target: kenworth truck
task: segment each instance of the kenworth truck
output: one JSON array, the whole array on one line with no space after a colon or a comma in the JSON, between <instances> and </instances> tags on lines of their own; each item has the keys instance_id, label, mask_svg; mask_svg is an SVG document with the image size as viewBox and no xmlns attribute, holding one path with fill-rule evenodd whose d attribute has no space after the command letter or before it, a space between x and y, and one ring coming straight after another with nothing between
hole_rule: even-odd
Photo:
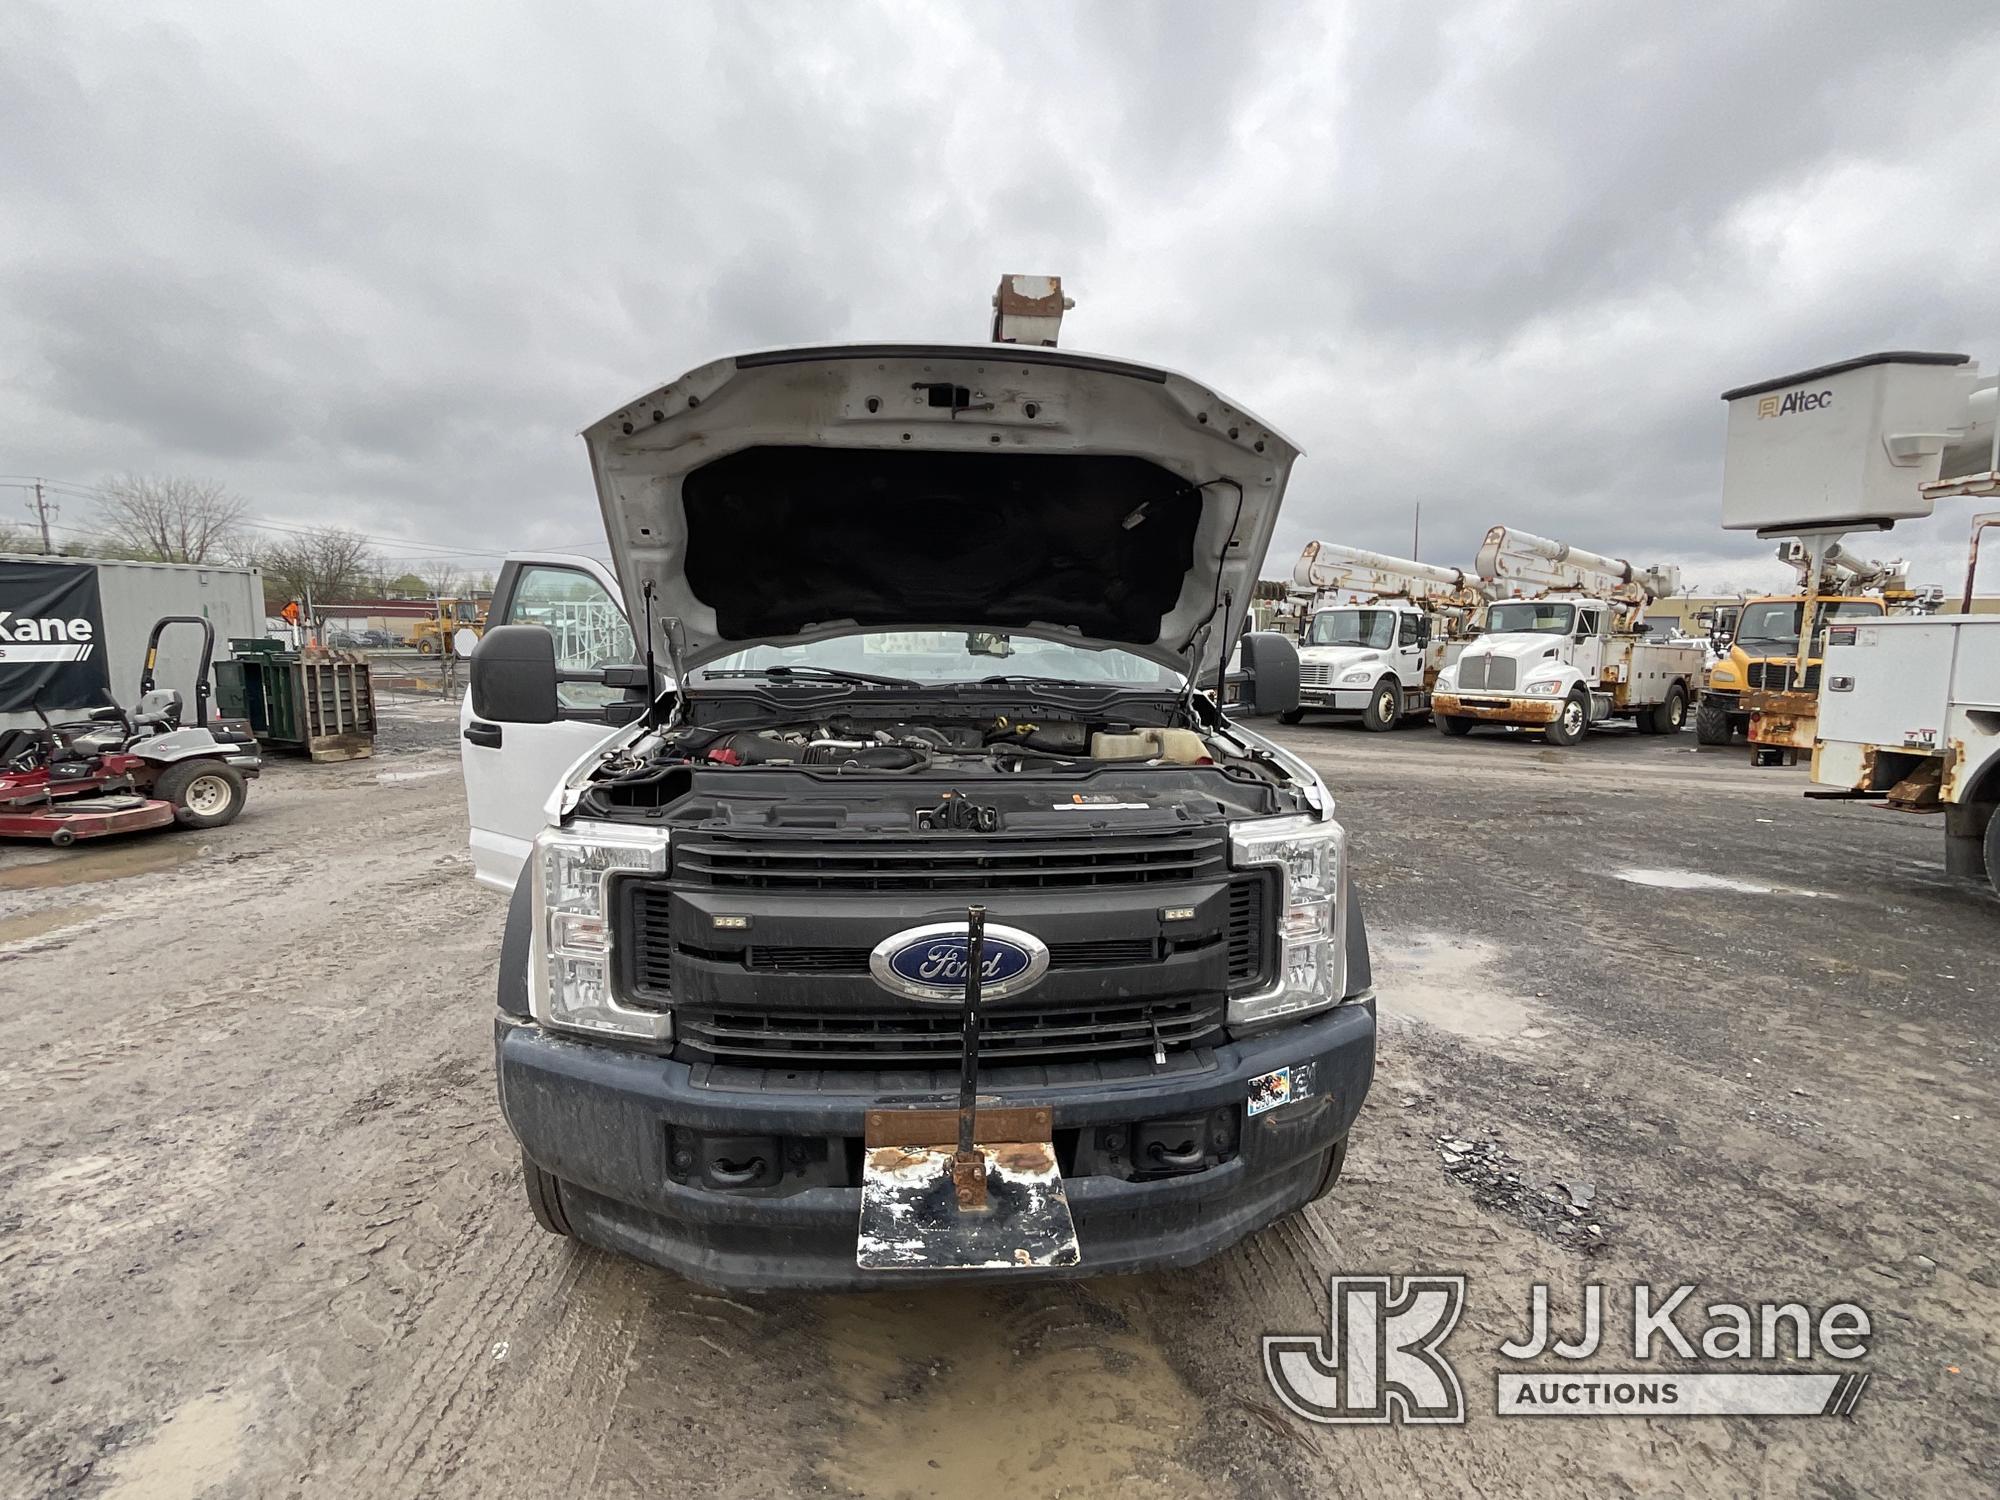
<instances>
[{"instance_id":1,"label":"kenworth truck","mask_svg":"<svg viewBox=\"0 0 2000 1500\"><path fill-rule=\"evenodd\" d=\"M1654 642L1638 630L1646 602L1674 591L1679 579L1674 568L1636 569L1630 563L1497 525L1487 533L1478 558L1479 575L1497 588L1508 582L1537 589L1530 597L1497 600L1488 607L1483 631L1438 677L1433 700L1435 723L1446 735L1463 736L1479 723L1492 723L1539 730L1547 744L1566 746L1578 743L1589 728L1622 718L1647 733L1679 733L1698 692L1706 652L1698 642Z\"/></svg>"},{"instance_id":2,"label":"kenworth truck","mask_svg":"<svg viewBox=\"0 0 2000 1500\"><path fill-rule=\"evenodd\" d=\"M1300 648L1300 707L1282 719L1296 724L1309 709L1359 714L1368 730L1387 730L1431 710L1431 692L1451 641L1462 639L1485 599L1479 583L1461 570L1338 545L1308 542L1294 570L1294 583L1315 591L1315 605L1308 615Z\"/></svg>"},{"instance_id":3,"label":"kenworth truck","mask_svg":"<svg viewBox=\"0 0 2000 1500\"><path fill-rule=\"evenodd\" d=\"M906 1286L929 1278L1099 1274L1197 1262L1331 1190L1373 1073L1376 1027L1366 936L1334 799L1312 767L1225 716L1210 690L1237 640L1297 450L1260 419L1177 373L1041 347L851 346L749 354L709 363L616 410L584 433L614 562L516 556L502 569L461 718L474 859L479 880L509 893L495 1032L501 1108L521 1147L528 1205L541 1226L728 1288ZM630 624L629 665L564 658L537 610L587 594ZM1248 636L1246 663L1276 641Z\"/></svg>"}]
</instances>

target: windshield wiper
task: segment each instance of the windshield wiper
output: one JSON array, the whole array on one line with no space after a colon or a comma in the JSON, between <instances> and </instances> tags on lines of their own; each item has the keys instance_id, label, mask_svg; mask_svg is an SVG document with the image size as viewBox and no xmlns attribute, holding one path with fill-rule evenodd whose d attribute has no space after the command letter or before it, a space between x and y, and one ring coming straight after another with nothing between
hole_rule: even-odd
<instances>
[{"instance_id":1,"label":"windshield wiper","mask_svg":"<svg viewBox=\"0 0 2000 1500\"><path fill-rule=\"evenodd\" d=\"M926 685L916 680L810 665L775 665L761 668L700 669L700 676L707 678L768 678L784 680L820 681L891 687L920 687Z\"/></svg>"}]
</instances>

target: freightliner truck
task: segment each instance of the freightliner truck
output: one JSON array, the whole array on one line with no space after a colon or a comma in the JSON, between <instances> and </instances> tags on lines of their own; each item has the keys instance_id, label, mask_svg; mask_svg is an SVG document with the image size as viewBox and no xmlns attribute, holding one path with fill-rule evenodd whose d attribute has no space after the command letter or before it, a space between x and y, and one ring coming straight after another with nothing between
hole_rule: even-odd
<instances>
[{"instance_id":1,"label":"freightliner truck","mask_svg":"<svg viewBox=\"0 0 2000 1500\"><path fill-rule=\"evenodd\" d=\"M476 874L509 895L495 1028L501 1108L520 1145L528 1204L541 1226L728 1288L902 1286L930 1278L1098 1274L1195 1263L1330 1191L1373 1072L1376 1026L1367 946L1345 835L1319 774L1222 712L1213 688L1238 639L1296 450L1270 426L1202 384L1158 369L1044 347L880 345L787 350L718 359L622 405L584 434L614 561L516 556L501 571L461 719ZM545 620L555 605L627 621L629 664L566 655ZM1288 710L1283 640L1249 635L1241 656L1260 712Z\"/></svg>"}]
</instances>

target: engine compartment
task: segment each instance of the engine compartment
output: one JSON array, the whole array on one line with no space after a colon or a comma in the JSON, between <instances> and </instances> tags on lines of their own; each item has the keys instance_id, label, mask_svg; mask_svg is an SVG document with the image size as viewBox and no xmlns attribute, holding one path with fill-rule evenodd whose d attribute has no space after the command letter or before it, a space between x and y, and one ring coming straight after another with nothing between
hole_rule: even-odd
<instances>
[{"instance_id":1,"label":"engine compartment","mask_svg":"<svg viewBox=\"0 0 2000 1500\"><path fill-rule=\"evenodd\" d=\"M585 815L613 820L673 818L682 803L697 802L693 817L715 817L710 798L852 803L857 810L878 804L882 782L901 789L889 800L914 813L918 827L989 832L1011 798L985 799L986 823L964 798L953 808L951 787L965 783L1036 784L1018 809L1053 810L1048 784L1086 783L1069 792L1074 807L1112 812L1151 812L1172 802L1209 817L1254 816L1292 810L1298 787L1284 767L1255 743L1239 738L1221 721L1196 727L1124 717L1069 715L955 704L914 715L902 703L873 710L850 704L810 713L775 712L754 720L732 713L710 722L687 721L647 730L604 756L591 770L578 802Z\"/></svg>"}]
</instances>

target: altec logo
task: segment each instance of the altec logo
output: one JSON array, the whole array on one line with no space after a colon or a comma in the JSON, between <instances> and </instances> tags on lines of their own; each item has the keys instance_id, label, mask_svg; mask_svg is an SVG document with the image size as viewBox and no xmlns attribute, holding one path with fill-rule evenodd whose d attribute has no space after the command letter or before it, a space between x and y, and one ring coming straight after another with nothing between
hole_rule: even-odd
<instances>
[{"instance_id":1,"label":"altec logo","mask_svg":"<svg viewBox=\"0 0 2000 1500\"><path fill-rule=\"evenodd\" d=\"M1814 391L1797 390L1780 396L1775 394L1760 397L1758 409L1759 419L1772 418L1799 412L1828 409L1833 404L1833 394L1830 390Z\"/></svg>"},{"instance_id":2,"label":"altec logo","mask_svg":"<svg viewBox=\"0 0 2000 1500\"><path fill-rule=\"evenodd\" d=\"M0 609L0 661L11 662L40 661L78 661L88 659L94 650L92 622L88 618L20 616Z\"/></svg>"}]
</instances>

